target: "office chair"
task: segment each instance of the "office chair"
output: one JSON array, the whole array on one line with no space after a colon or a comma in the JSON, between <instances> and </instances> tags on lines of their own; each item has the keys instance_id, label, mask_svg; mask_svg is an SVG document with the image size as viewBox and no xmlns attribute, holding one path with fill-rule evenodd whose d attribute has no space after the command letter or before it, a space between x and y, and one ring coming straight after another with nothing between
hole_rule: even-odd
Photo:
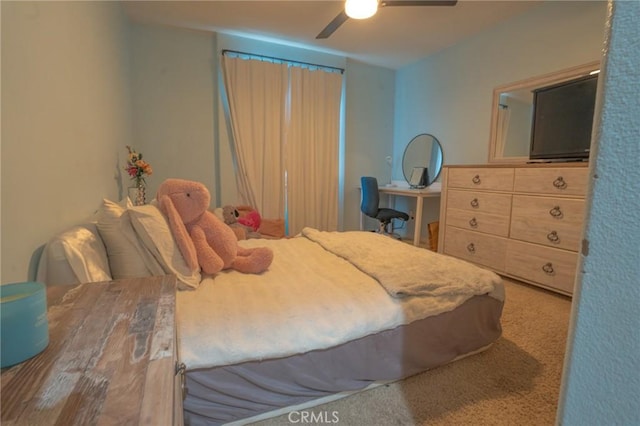
<instances>
[{"instance_id":1,"label":"office chair","mask_svg":"<svg viewBox=\"0 0 640 426\"><path fill-rule=\"evenodd\" d=\"M409 220L409 214L396 210L388 208L379 208L379 200L378 183L376 177L361 177L361 186L362 194L361 211L367 216L377 219L379 222L379 227L378 232L384 234L391 235L388 228L393 219L399 219L405 221Z\"/></svg>"}]
</instances>

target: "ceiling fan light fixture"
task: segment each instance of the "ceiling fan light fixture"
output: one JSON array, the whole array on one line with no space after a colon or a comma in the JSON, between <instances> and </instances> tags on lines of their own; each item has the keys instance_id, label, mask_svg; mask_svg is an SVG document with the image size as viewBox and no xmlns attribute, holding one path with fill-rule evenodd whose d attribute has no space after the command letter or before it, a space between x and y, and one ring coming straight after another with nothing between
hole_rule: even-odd
<instances>
[{"instance_id":1,"label":"ceiling fan light fixture","mask_svg":"<svg viewBox=\"0 0 640 426\"><path fill-rule=\"evenodd\" d=\"M345 5L345 11L347 15L351 18L356 19L364 19L368 18L372 16L376 13L378 6L378 0L346 0Z\"/></svg>"}]
</instances>

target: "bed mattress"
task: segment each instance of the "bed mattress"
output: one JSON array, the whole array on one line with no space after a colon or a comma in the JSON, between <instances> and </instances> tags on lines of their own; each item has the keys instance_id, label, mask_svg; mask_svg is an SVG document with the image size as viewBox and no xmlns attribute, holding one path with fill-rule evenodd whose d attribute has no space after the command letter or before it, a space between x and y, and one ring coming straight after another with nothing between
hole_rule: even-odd
<instances>
[{"instance_id":1,"label":"bed mattress","mask_svg":"<svg viewBox=\"0 0 640 426\"><path fill-rule=\"evenodd\" d=\"M505 291L498 275L468 263L366 232L325 233L306 228L301 236L286 240L247 240L240 243L246 247L269 246L274 250L274 261L269 270L259 276L228 271L205 279L196 291L177 293L177 312L179 354L187 369L187 396L184 402L186 424L211 425L227 423L338 393L363 389L375 382L398 380L485 348L501 335L500 320Z\"/></svg>"},{"instance_id":2,"label":"bed mattress","mask_svg":"<svg viewBox=\"0 0 640 426\"><path fill-rule=\"evenodd\" d=\"M194 426L205 425L217 425L235 422L272 412L279 414L279 409L309 402L342 392L363 390L374 383L399 380L485 349L501 335L500 319L503 303L488 295L473 297L454 310L371 335L327 349L285 357L189 371L186 376L188 392L184 402L185 424Z\"/></svg>"}]
</instances>

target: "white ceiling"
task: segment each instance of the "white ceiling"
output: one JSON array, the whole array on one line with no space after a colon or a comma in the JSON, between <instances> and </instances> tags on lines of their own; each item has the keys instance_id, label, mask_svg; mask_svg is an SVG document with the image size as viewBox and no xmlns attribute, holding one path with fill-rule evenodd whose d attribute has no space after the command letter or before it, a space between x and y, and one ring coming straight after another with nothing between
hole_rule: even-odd
<instances>
[{"instance_id":1,"label":"white ceiling","mask_svg":"<svg viewBox=\"0 0 640 426\"><path fill-rule=\"evenodd\" d=\"M135 22L153 23L232 34L296 46L349 57L367 63L393 69L398 69L454 44L502 21L540 5L543 1L528 1L518 0L504 1L461 0L454 6L401 6L380 8L375 16L366 20L349 19L326 40L315 40L316 35L345 7L341 0L319 1L237 1L125 1L123 5L128 16Z\"/></svg>"}]
</instances>

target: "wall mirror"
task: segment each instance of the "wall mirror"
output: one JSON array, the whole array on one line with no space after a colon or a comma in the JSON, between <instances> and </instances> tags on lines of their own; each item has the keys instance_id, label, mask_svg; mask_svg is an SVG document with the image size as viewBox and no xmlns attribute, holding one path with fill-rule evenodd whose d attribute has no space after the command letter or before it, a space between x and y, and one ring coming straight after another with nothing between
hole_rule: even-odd
<instances>
[{"instance_id":1,"label":"wall mirror","mask_svg":"<svg viewBox=\"0 0 640 426\"><path fill-rule=\"evenodd\" d=\"M497 87L493 91L489 152L489 162L494 163L504 162L515 163L523 163L529 160L529 152L531 132L533 107L533 90L583 76L599 69L600 61L595 61L587 64Z\"/></svg>"},{"instance_id":2,"label":"wall mirror","mask_svg":"<svg viewBox=\"0 0 640 426\"><path fill-rule=\"evenodd\" d=\"M414 169L422 170L422 168L427 168L423 178L419 180L419 184L413 187L423 187L428 186L436 180L441 172L443 161L443 151L440 143L433 135L427 134L419 134L412 139L406 147L403 155L402 166L404 176L406 181L411 185Z\"/></svg>"}]
</instances>

